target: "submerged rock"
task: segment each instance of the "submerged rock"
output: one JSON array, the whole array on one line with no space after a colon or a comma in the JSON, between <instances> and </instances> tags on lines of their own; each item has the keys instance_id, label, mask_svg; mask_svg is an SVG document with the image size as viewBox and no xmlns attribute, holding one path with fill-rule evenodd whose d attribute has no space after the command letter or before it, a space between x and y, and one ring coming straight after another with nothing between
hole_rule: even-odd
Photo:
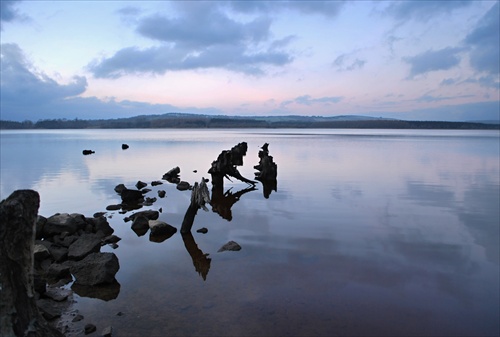
<instances>
[{"instance_id":1,"label":"submerged rock","mask_svg":"<svg viewBox=\"0 0 500 337\"><path fill-rule=\"evenodd\" d=\"M222 246L218 251L218 252L229 251L237 251L241 250L241 246L239 244L234 241L229 241L229 242Z\"/></svg>"}]
</instances>

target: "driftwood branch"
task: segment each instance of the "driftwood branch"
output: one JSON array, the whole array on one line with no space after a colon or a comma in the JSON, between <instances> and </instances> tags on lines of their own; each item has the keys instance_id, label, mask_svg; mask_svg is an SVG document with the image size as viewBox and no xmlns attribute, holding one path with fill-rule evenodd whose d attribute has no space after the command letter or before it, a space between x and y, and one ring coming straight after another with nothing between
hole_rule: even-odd
<instances>
[{"instance_id":1,"label":"driftwood branch","mask_svg":"<svg viewBox=\"0 0 500 337\"><path fill-rule=\"evenodd\" d=\"M49 337L56 336L64 336L60 332L48 324L38 310L34 290L34 259L33 254L35 234L35 226L40 200L38 192L30 190L17 190L0 203L0 316L0 336L45 336Z\"/></svg>"}]
</instances>

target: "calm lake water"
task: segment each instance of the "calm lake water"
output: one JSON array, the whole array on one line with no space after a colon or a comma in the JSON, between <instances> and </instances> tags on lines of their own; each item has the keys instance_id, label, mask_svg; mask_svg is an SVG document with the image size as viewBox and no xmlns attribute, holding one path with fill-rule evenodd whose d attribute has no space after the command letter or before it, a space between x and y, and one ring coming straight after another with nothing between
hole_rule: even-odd
<instances>
[{"instance_id":1,"label":"calm lake water","mask_svg":"<svg viewBox=\"0 0 500 337\"><path fill-rule=\"evenodd\" d=\"M123 219L132 213L107 212L108 220L121 240L117 249L106 246L101 250L115 252L120 262L115 299L105 300L75 295L75 308L101 331L106 325L114 326L113 336L317 336L354 335L483 336L499 334L500 140L499 131L329 130L101 130L1 131L1 199L6 198L13 190L28 188L38 191L41 197L40 214L47 217L57 213L80 213L89 216L121 201L113 188L121 183L132 189L139 180L149 183L160 179L169 169L180 166L180 178L192 184L210 176L207 171L220 152L244 141L248 143L248 151L240 171L244 177L253 179L260 147L265 143L278 166L277 190L265 199L261 183L251 192L245 183L225 180L226 196L234 202L229 220L212 211L198 211L193 227L192 240L184 240L179 232L162 243L150 242L148 235L138 237ZM157 197L157 190L166 190L166 197L143 209L162 209L160 219L179 229L190 200L190 191L179 192L174 185L165 181L145 196ZM239 252L217 252L220 247L231 239L243 246ZM203 254L208 254L203 263L208 272L205 280L192 263L203 259ZM82 149L93 149L95 154L83 156ZM209 229L207 234L196 233L201 226ZM131 148L122 151L121 143L127 143Z\"/></svg>"}]
</instances>

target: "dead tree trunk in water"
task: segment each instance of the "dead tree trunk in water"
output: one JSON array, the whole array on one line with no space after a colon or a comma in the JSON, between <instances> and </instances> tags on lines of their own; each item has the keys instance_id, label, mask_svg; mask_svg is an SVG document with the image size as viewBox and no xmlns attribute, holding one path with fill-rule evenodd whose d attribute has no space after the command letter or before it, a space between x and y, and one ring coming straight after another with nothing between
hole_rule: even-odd
<instances>
[{"instance_id":1,"label":"dead tree trunk in water","mask_svg":"<svg viewBox=\"0 0 500 337\"><path fill-rule=\"evenodd\" d=\"M263 193L265 198L268 198L273 190L276 191L277 189L277 165L273 162L273 157L269 155L269 151L268 148L269 144L265 143L262 147L258 154L260 159L258 165L253 167L260 172L255 172L255 179L261 181L264 189Z\"/></svg>"},{"instance_id":2,"label":"dead tree trunk in water","mask_svg":"<svg viewBox=\"0 0 500 337\"><path fill-rule=\"evenodd\" d=\"M191 199L190 204L183 220L180 233L183 234L190 233L195 217L197 213L198 209L202 208L206 211L209 211L205 205L206 203L210 203L210 197L207 185L203 177L200 183L195 183L192 190Z\"/></svg>"},{"instance_id":3,"label":"dead tree trunk in water","mask_svg":"<svg viewBox=\"0 0 500 337\"><path fill-rule=\"evenodd\" d=\"M231 150L225 150L220 153L216 161L213 161L211 167L208 172L212 175L212 185L223 185L223 177L228 177L230 176L248 184L255 185L256 182L243 177L237 169L236 166L243 166L243 156L245 156L248 148L246 142L242 142L233 147Z\"/></svg>"},{"instance_id":4,"label":"dead tree trunk in water","mask_svg":"<svg viewBox=\"0 0 500 337\"><path fill-rule=\"evenodd\" d=\"M0 203L0 288L1 292L0 305L0 336L30 336L39 337L63 336L63 334L49 325L38 311L34 291L34 278L33 273L34 259L33 254L35 234L35 226L40 200L39 195L36 191L28 190L17 190Z\"/></svg>"}]
</instances>

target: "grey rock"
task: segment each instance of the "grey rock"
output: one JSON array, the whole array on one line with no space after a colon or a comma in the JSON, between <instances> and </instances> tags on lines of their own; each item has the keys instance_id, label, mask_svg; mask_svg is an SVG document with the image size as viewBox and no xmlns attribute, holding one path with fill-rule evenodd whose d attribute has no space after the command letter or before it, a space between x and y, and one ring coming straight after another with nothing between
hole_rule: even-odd
<instances>
[{"instance_id":1,"label":"grey rock","mask_svg":"<svg viewBox=\"0 0 500 337\"><path fill-rule=\"evenodd\" d=\"M77 283L83 285L95 285L105 283L111 283L115 281L115 276L119 269L119 264L118 259L114 253L92 253L82 260L75 263L69 268L75 278Z\"/></svg>"},{"instance_id":2,"label":"grey rock","mask_svg":"<svg viewBox=\"0 0 500 337\"><path fill-rule=\"evenodd\" d=\"M208 229L204 227L199 229L195 232L201 233L204 234L206 234L208 231Z\"/></svg>"},{"instance_id":3,"label":"grey rock","mask_svg":"<svg viewBox=\"0 0 500 337\"><path fill-rule=\"evenodd\" d=\"M114 191L119 194L123 193L121 192L127 189L125 185L124 184L120 184L116 186L115 185Z\"/></svg>"},{"instance_id":4,"label":"grey rock","mask_svg":"<svg viewBox=\"0 0 500 337\"><path fill-rule=\"evenodd\" d=\"M122 191L120 195L123 202L128 203L136 203L142 201L143 197L143 195L141 191L137 190L126 189Z\"/></svg>"},{"instance_id":5,"label":"grey rock","mask_svg":"<svg viewBox=\"0 0 500 337\"><path fill-rule=\"evenodd\" d=\"M229 241L229 242L222 246L218 251L218 252L229 251L237 251L241 250L241 246L239 244L234 241Z\"/></svg>"},{"instance_id":6,"label":"grey rock","mask_svg":"<svg viewBox=\"0 0 500 337\"><path fill-rule=\"evenodd\" d=\"M69 264L52 263L48 268L46 273L48 281L52 283L56 282L62 279L67 279L71 280L72 278L71 277Z\"/></svg>"},{"instance_id":7,"label":"grey rock","mask_svg":"<svg viewBox=\"0 0 500 337\"><path fill-rule=\"evenodd\" d=\"M166 194L166 191L162 190L158 190L158 192L157 192L159 197L162 198L164 198Z\"/></svg>"},{"instance_id":8,"label":"grey rock","mask_svg":"<svg viewBox=\"0 0 500 337\"><path fill-rule=\"evenodd\" d=\"M47 287L46 291L44 294L44 296L58 302L64 301L71 295L71 291L72 290L55 287Z\"/></svg>"},{"instance_id":9,"label":"grey rock","mask_svg":"<svg viewBox=\"0 0 500 337\"><path fill-rule=\"evenodd\" d=\"M191 187L191 186L188 182L184 181L180 181L177 185L176 188L181 191L189 190Z\"/></svg>"},{"instance_id":10,"label":"grey rock","mask_svg":"<svg viewBox=\"0 0 500 337\"><path fill-rule=\"evenodd\" d=\"M66 213L60 214L59 213L47 218L47 221L43 227L43 237L51 237L55 235L61 234L63 232L67 232L70 234L76 233L79 230L84 228L85 224L83 215L79 214L70 214Z\"/></svg>"},{"instance_id":11,"label":"grey rock","mask_svg":"<svg viewBox=\"0 0 500 337\"><path fill-rule=\"evenodd\" d=\"M101 245L101 238L96 234L83 234L69 247L68 254L68 258L78 260L82 259L91 253L99 252Z\"/></svg>"},{"instance_id":12,"label":"grey rock","mask_svg":"<svg viewBox=\"0 0 500 337\"><path fill-rule=\"evenodd\" d=\"M151 186L155 186L163 184L163 182L159 181L153 181L152 183L151 181Z\"/></svg>"},{"instance_id":13,"label":"grey rock","mask_svg":"<svg viewBox=\"0 0 500 337\"><path fill-rule=\"evenodd\" d=\"M144 216L137 216L139 217L135 217L131 226L131 228L137 235L138 236L142 236L146 234L148 232L149 228L149 219Z\"/></svg>"},{"instance_id":14,"label":"grey rock","mask_svg":"<svg viewBox=\"0 0 500 337\"><path fill-rule=\"evenodd\" d=\"M90 323L85 325L84 330L85 335L95 332L97 328L95 328L97 327L93 324Z\"/></svg>"},{"instance_id":15,"label":"grey rock","mask_svg":"<svg viewBox=\"0 0 500 337\"><path fill-rule=\"evenodd\" d=\"M45 259L50 256L51 256L50 252L46 246L42 244L36 244L35 243L33 252L34 254L34 259L37 261L41 261Z\"/></svg>"},{"instance_id":16,"label":"grey rock","mask_svg":"<svg viewBox=\"0 0 500 337\"><path fill-rule=\"evenodd\" d=\"M139 190L147 186L147 183L140 181L138 181L135 186L137 186L135 187Z\"/></svg>"},{"instance_id":17,"label":"grey rock","mask_svg":"<svg viewBox=\"0 0 500 337\"><path fill-rule=\"evenodd\" d=\"M149 226L151 230L149 239L150 241L159 243L164 241L172 236L177 232L176 228L162 221L156 220L149 220Z\"/></svg>"},{"instance_id":18,"label":"grey rock","mask_svg":"<svg viewBox=\"0 0 500 337\"><path fill-rule=\"evenodd\" d=\"M109 211L120 210L122 206L120 205L122 204L111 204L113 205L109 205L105 208Z\"/></svg>"},{"instance_id":19,"label":"grey rock","mask_svg":"<svg viewBox=\"0 0 500 337\"><path fill-rule=\"evenodd\" d=\"M36 223L36 239L42 239L43 237L43 229L48 219L42 216L38 215Z\"/></svg>"},{"instance_id":20,"label":"grey rock","mask_svg":"<svg viewBox=\"0 0 500 337\"><path fill-rule=\"evenodd\" d=\"M154 210L146 210L144 211L140 211L133 214L129 216L130 221L131 220L133 220L137 217L141 217L140 216L146 217L149 220L154 220L158 219L159 215L159 212Z\"/></svg>"}]
</instances>

